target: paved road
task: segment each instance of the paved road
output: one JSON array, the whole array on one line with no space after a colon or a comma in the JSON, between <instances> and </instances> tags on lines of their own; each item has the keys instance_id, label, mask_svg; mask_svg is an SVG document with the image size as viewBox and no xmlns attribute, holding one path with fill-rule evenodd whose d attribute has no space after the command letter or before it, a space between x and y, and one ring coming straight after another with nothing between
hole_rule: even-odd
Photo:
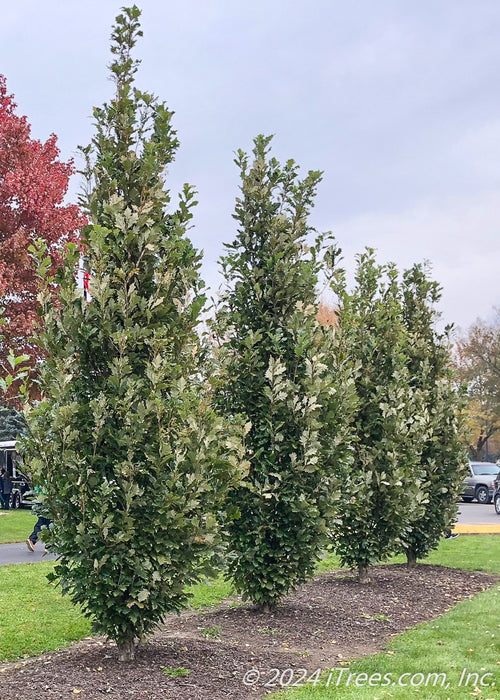
<instances>
[{"instance_id":1,"label":"paved road","mask_svg":"<svg viewBox=\"0 0 500 700\"><path fill-rule=\"evenodd\" d=\"M459 513L458 524L481 525L493 525L500 526L500 516L496 514L495 509L493 504L480 504L473 502L475 503L459 503Z\"/></svg>"},{"instance_id":2,"label":"paved road","mask_svg":"<svg viewBox=\"0 0 500 700\"><path fill-rule=\"evenodd\" d=\"M456 531L464 533L469 532L496 532L500 533L500 516L496 515L493 504L484 505L475 503L466 504L461 502L459 505L459 515L456 528L455 526ZM0 565L20 563L32 563L56 558L48 554L44 556L44 545L40 542L36 544L35 552L29 552L25 542L21 543L9 544L0 544Z\"/></svg>"},{"instance_id":3,"label":"paved road","mask_svg":"<svg viewBox=\"0 0 500 700\"><path fill-rule=\"evenodd\" d=\"M44 557L44 547L43 543L38 542L33 553L29 551L25 542L24 543L4 544L0 545L0 565L22 563L30 563L44 561L51 559L55 559L54 555L46 554Z\"/></svg>"}]
</instances>

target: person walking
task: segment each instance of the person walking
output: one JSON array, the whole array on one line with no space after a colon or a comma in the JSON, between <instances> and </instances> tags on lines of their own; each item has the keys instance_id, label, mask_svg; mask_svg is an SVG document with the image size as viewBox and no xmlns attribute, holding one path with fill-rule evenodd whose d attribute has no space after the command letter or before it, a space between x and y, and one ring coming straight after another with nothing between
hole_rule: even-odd
<instances>
[{"instance_id":1,"label":"person walking","mask_svg":"<svg viewBox=\"0 0 500 700\"><path fill-rule=\"evenodd\" d=\"M34 486L33 490L37 496L37 500L33 504L32 510L33 514L37 516L37 521L32 532L26 541L27 546L30 552L34 552L35 546L38 540L40 531L50 526L52 520L44 516L43 497L43 489L39 486Z\"/></svg>"},{"instance_id":2,"label":"person walking","mask_svg":"<svg viewBox=\"0 0 500 700\"><path fill-rule=\"evenodd\" d=\"M0 472L1 486L1 494L2 506L5 510L10 508L10 500L12 492L12 481L10 476L4 467Z\"/></svg>"},{"instance_id":3,"label":"person walking","mask_svg":"<svg viewBox=\"0 0 500 700\"><path fill-rule=\"evenodd\" d=\"M39 515L36 523L34 527L33 531L29 536L26 542L28 547L29 551L34 552L35 546L38 539L39 534L42 529L49 527L52 521L50 519L43 516Z\"/></svg>"}]
</instances>

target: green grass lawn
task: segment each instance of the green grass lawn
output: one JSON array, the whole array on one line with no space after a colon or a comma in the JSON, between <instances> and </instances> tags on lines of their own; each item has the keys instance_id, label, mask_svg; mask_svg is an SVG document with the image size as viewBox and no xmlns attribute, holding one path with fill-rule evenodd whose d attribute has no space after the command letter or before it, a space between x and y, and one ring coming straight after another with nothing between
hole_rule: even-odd
<instances>
[{"instance_id":1,"label":"green grass lawn","mask_svg":"<svg viewBox=\"0 0 500 700\"><path fill-rule=\"evenodd\" d=\"M45 575L54 567L52 562L0 566L0 660L29 656L61 648L90 634L90 622L71 602L69 598L61 596L60 589L48 583ZM231 585L219 578L207 583L199 584L192 587L192 606L196 608L216 604L231 594Z\"/></svg>"},{"instance_id":2,"label":"green grass lawn","mask_svg":"<svg viewBox=\"0 0 500 700\"><path fill-rule=\"evenodd\" d=\"M53 650L64 646L89 634L90 624L72 604L70 600L62 597L59 589L49 584L45 576L54 565L50 562L43 563L0 566L0 659L9 659Z\"/></svg>"},{"instance_id":3,"label":"green grass lawn","mask_svg":"<svg viewBox=\"0 0 500 700\"><path fill-rule=\"evenodd\" d=\"M434 621L419 626L395 637L384 652L338 666L345 669L324 673L315 686L316 676L299 688L290 689L276 695L276 699L297 700L325 700L339 698L347 700L411 700L445 700L459 698L476 698L480 700L498 700L500 685L500 586L496 585L491 589L457 605L448 613ZM464 535L452 540L442 540L438 549L426 559L425 563L500 574L500 535ZM338 558L329 554L320 564L320 570L338 567ZM389 563L403 563L404 557L394 557Z\"/></svg>"},{"instance_id":4,"label":"green grass lawn","mask_svg":"<svg viewBox=\"0 0 500 700\"><path fill-rule=\"evenodd\" d=\"M500 595L497 587L460 604L445 616L394 638L388 653L380 654L357 661L350 665L350 673L392 673L394 678L406 672L427 673L449 672L448 696L443 688L433 687L430 695L427 688L379 687L375 689L342 685L334 687L303 687L286 696L291 699L350 698L369 700L392 698L420 698L424 700L469 697L474 688L455 688L463 668L471 672L500 672L500 648ZM52 566L50 561L38 564L0 566L0 659L11 659L64 647L90 633L90 624L68 599L61 596L58 588L49 585L45 576ZM500 536L472 535L442 542L439 549L429 558L429 562L453 567L483 570L500 573ZM231 595L230 583L218 579L192 587L194 608L216 604ZM321 570L338 566L338 561L330 555L321 564ZM494 688L489 693L473 696L483 700L500 697Z\"/></svg>"},{"instance_id":5,"label":"green grass lawn","mask_svg":"<svg viewBox=\"0 0 500 700\"><path fill-rule=\"evenodd\" d=\"M461 535L455 539L442 539L438 549L434 551L425 559L425 563L469 570L478 570L500 574L500 535ZM319 564L318 569L324 571L334 568L340 568L339 558L329 553ZM398 556L391 559L388 563L405 563L405 556Z\"/></svg>"},{"instance_id":6,"label":"green grass lawn","mask_svg":"<svg viewBox=\"0 0 500 700\"><path fill-rule=\"evenodd\" d=\"M315 678L298 688L276 694L276 700L324 700L339 698L343 700L388 700L392 698L399 700L444 700L472 698L497 700L500 696L500 586L495 587L457 605L448 613L434 621L423 624L394 638L384 652L354 661L332 672L325 672L314 687Z\"/></svg>"},{"instance_id":7,"label":"green grass lawn","mask_svg":"<svg viewBox=\"0 0 500 700\"><path fill-rule=\"evenodd\" d=\"M21 542L25 541L33 529L34 525L36 521L36 517L31 513L31 509L21 509L17 510L0 510L0 543L6 543Z\"/></svg>"}]
</instances>

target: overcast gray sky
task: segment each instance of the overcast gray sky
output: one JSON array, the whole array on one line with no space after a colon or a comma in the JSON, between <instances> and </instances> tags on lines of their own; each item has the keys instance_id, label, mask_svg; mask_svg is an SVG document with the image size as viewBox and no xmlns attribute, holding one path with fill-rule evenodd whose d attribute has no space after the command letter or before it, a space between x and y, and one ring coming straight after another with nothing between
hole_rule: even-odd
<instances>
[{"instance_id":1,"label":"overcast gray sky","mask_svg":"<svg viewBox=\"0 0 500 700\"><path fill-rule=\"evenodd\" d=\"M402 267L427 258L444 290L441 308L444 320L465 328L479 316L491 317L493 305L499 305L500 199L500 2L496 0L377 0L252 0L142 0L144 36L136 53L142 60L137 86L154 92L176 112L174 120L181 146L167 182L174 191L186 180L198 188L200 202L190 236L205 251L204 278L213 289L219 284L217 261L224 241L231 241L235 232L231 216L239 180L232 159L236 148L250 149L254 135L275 134L273 150L278 159L293 158L304 168L325 170L311 223L321 230L332 230L344 251L345 267L354 269L354 256L366 246L376 247L380 261L393 260ZM91 109L113 95L107 73L110 27L123 2L50 0L0 1L0 68L18 104L18 112L28 116L34 137L43 139L56 132L64 160L76 154L76 145L88 143L92 133ZM72 194L79 189L75 178Z\"/></svg>"}]
</instances>

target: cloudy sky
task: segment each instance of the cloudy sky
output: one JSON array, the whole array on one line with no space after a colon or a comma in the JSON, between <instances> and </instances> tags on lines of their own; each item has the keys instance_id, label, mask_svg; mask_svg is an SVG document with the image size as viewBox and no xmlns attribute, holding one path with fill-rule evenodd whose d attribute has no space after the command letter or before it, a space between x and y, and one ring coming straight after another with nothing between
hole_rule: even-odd
<instances>
[{"instance_id":1,"label":"cloudy sky","mask_svg":"<svg viewBox=\"0 0 500 700\"><path fill-rule=\"evenodd\" d=\"M141 0L143 37L136 53L143 62L137 80L140 88L153 91L173 109L181 146L167 182L173 191L186 181L196 185L200 200L191 237L205 251L204 278L213 289L219 284L217 261L223 242L234 238L232 211L238 186L237 170L232 161L236 148L249 149L256 133L275 134L273 151L279 159L292 157L304 168L325 171L311 223L321 230L332 230L343 250L346 268L353 271L355 255L368 245L377 249L380 261L393 260L403 267L427 259L443 289L441 308L444 320L464 329L478 317L491 318L493 305L500 305L500 93L497 86L500 67L500 2L496 0L377 0L252 0ZM91 109L111 96L113 89L107 75L110 29L121 3L108 0L69 1L0 0L0 69L17 101L19 112L28 115L34 137L43 139L56 132L64 160L76 155L76 145L87 143L92 135ZM75 177L70 193L74 196L80 185Z\"/></svg>"}]
</instances>

